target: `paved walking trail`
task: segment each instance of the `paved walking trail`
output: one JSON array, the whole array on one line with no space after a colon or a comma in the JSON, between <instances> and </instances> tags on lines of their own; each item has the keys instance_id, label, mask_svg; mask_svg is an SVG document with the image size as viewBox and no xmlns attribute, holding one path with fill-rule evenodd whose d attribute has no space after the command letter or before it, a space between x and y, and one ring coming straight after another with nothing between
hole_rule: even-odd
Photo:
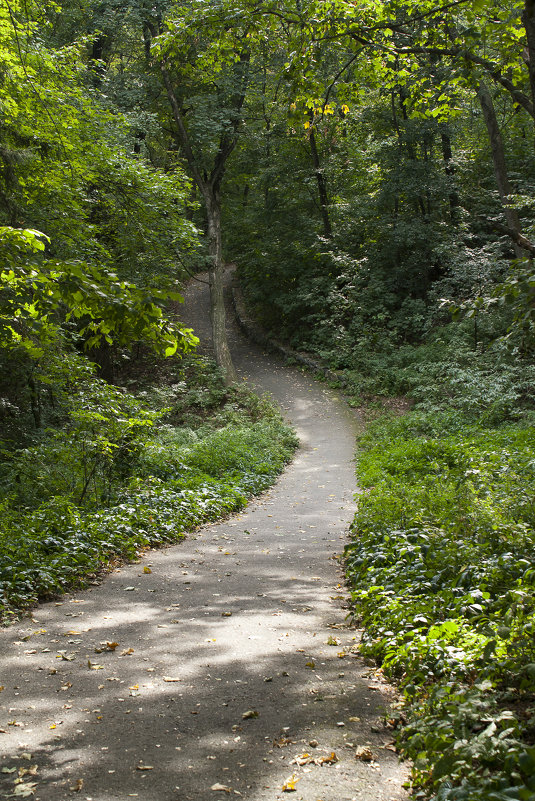
<instances>
[{"instance_id":1,"label":"paved walking trail","mask_svg":"<svg viewBox=\"0 0 535 801\"><path fill-rule=\"evenodd\" d=\"M89 801L220 801L229 797L252 801L397 801L406 797L401 787L406 773L389 747L390 735L381 722L389 692L352 652L357 633L346 625L341 569L336 558L343 549L354 506L354 418L329 390L251 345L233 329L232 348L240 373L259 389L271 392L298 431L302 447L276 486L235 518L201 529L177 546L148 553L141 563L125 566L106 576L100 585L37 608L31 617L0 633L0 798L23 797L52 801L77 798ZM199 322L197 327L206 344L206 286L196 282L189 291L186 318ZM358 747L370 748L372 761L354 758ZM319 763L297 764L291 760L307 753ZM96 654L105 642L119 644Z\"/></svg>"}]
</instances>

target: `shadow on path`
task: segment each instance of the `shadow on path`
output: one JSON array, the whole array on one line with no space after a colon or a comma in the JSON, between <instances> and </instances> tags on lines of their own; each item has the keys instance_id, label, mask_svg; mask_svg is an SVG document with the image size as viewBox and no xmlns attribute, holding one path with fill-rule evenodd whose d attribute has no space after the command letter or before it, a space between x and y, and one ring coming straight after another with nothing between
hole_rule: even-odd
<instances>
[{"instance_id":1,"label":"shadow on path","mask_svg":"<svg viewBox=\"0 0 535 801\"><path fill-rule=\"evenodd\" d=\"M234 518L199 530L180 545L147 554L142 563L123 567L106 577L100 586L37 608L33 618L0 632L0 764L1 797L24 797L25 788L41 801L81 798L87 801L125 801L135 797L149 801L196 801L240 797L252 801L270 801L292 797L299 801L392 801L406 797L401 787L406 773L390 749L390 737L381 720L389 694L353 653L357 634L345 622L344 593L338 560L354 508L354 418L329 390L251 346L233 329L232 346L238 370L259 388L272 393L298 430L302 448L275 487ZM194 319L206 320L206 297L200 284L191 290L187 301ZM293 758L306 752L315 757L337 758L330 764L292 764ZM368 745L374 758L367 763L355 759L355 747ZM293 775L297 781L294 793L282 792L284 782Z\"/></svg>"}]
</instances>

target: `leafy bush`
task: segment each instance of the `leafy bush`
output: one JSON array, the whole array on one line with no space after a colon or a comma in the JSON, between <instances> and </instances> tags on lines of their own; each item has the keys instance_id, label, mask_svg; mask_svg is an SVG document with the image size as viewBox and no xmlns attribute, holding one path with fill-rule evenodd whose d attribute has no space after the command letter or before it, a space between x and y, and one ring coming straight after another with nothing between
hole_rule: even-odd
<instances>
[{"instance_id":1,"label":"leafy bush","mask_svg":"<svg viewBox=\"0 0 535 801\"><path fill-rule=\"evenodd\" d=\"M297 441L273 406L244 389L226 388L210 362L196 360L183 366L180 379L167 387L143 391L141 399L92 377L90 370L71 399L63 398L64 427L43 432L39 442L19 451L4 452L3 496L0 500L0 613L4 616L72 586L80 586L101 567L117 558L134 559L141 548L179 540L188 530L242 508L249 496L270 486L291 456ZM163 421L175 419L179 410L191 425L179 426Z\"/></svg>"},{"instance_id":2,"label":"leafy bush","mask_svg":"<svg viewBox=\"0 0 535 801\"><path fill-rule=\"evenodd\" d=\"M398 680L408 707L408 723L399 737L402 751L414 760L413 782L417 798L463 801L514 799L534 799L535 679L535 570L532 559L535 542L535 429L511 424L493 429L473 426L465 416L443 410L440 416L420 410L401 419L381 421L370 427L360 443L359 474L363 490L354 522L353 540L345 552L355 611L366 626L361 650L379 661L385 674Z\"/></svg>"}]
</instances>

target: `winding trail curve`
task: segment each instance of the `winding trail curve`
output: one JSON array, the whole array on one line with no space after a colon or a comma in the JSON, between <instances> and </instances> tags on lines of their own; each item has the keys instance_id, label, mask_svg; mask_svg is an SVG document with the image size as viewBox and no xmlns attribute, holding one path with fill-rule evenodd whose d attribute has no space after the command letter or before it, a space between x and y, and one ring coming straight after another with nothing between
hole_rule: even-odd
<instances>
[{"instance_id":1,"label":"winding trail curve","mask_svg":"<svg viewBox=\"0 0 535 801\"><path fill-rule=\"evenodd\" d=\"M80 798L89 801L218 801L232 797L255 801L400 801L406 772L389 748L390 735L381 722L389 692L350 651L358 634L346 625L342 581L337 555L342 551L354 507L354 417L332 392L248 343L233 326L231 336L233 357L240 374L256 387L273 395L298 431L302 446L276 486L233 519L201 529L177 546L149 553L141 563L117 569L98 586L35 609L34 616L0 633L0 769L18 771L0 774L0 797L9 797L20 768L32 770L21 777L40 801ZM209 349L206 287L194 282L188 292L185 316ZM292 759L306 752L322 764L292 764ZM354 758L358 746L370 748L373 759L367 762ZM119 643L114 651L94 652L103 641ZM294 792L281 789L290 776L296 780Z\"/></svg>"}]
</instances>

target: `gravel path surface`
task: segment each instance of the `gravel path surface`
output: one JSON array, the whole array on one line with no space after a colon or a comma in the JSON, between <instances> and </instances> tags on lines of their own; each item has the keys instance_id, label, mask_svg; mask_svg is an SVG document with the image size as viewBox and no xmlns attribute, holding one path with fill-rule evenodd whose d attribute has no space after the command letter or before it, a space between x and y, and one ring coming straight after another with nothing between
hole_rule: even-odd
<instances>
[{"instance_id":1,"label":"gravel path surface","mask_svg":"<svg viewBox=\"0 0 535 801\"><path fill-rule=\"evenodd\" d=\"M354 506L354 417L331 391L252 346L232 328L232 350L241 376L276 398L299 433L301 449L276 486L233 519L201 529L177 546L147 554L142 562L115 570L98 586L37 608L31 617L0 633L0 797L28 797L49 801L78 798L94 801L140 799L147 801L217 801L234 797L254 801L397 801L406 797L401 787L407 773L392 751L390 732L381 723L390 692L352 652L359 634L347 626L341 570L337 558L343 549ZM185 318L192 322L208 348L206 286L195 282L188 293Z\"/></svg>"}]
</instances>

